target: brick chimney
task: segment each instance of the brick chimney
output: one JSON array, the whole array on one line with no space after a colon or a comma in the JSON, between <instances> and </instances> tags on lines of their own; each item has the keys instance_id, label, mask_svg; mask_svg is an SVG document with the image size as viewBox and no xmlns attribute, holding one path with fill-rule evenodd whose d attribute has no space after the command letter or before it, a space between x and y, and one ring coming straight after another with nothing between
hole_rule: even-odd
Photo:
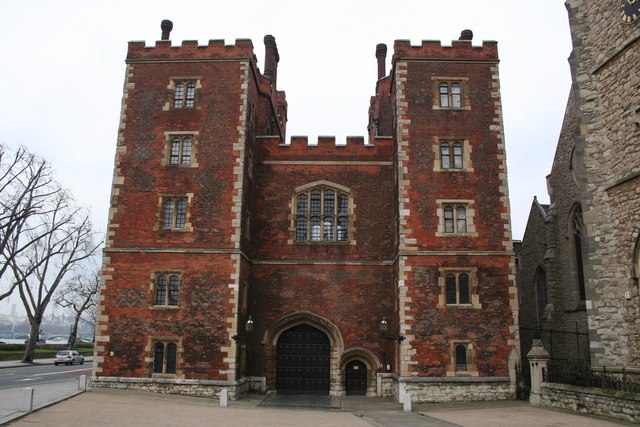
<instances>
[{"instance_id":1,"label":"brick chimney","mask_svg":"<svg viewBox=\"0 0 640 427\"><path fill-rule=\"evenodd\" d=\"M378 70L378 80L386 76L386 62L387 46L384 44L378 44L376 47L376 54Z\"/></svg>"},{"instance_id":2,"label":"brick chimney","mask_svg":"<svg viewBox=\"0 0 640 427\"><path fill-rule=\"evenodd\" d=\"M161 40L169 40L170 38L170 32L172 31L173 25L172 21L168 20L164 19L166 20L162 20L161 25L162 34L161 36Z\"/></svg>"},{"instance_id":3,"label":"brick chimney","mask_svg":"<svg viewBox=\"0 0 640 427\"><path fill-rule=\"evenodd\" d=\"M279 60L279 56L277 47L275 39L272 35L267 35L264 37L265 51L265 66L264 75L270 78L273 83L273 86L276 87L277 79L277 68Z\"/></svg>"}]
</instances>

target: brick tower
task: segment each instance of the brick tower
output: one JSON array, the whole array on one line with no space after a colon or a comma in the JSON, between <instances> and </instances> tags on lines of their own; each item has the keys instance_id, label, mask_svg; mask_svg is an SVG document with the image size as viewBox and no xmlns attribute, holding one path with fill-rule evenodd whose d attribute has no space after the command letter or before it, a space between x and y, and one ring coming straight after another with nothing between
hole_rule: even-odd
<instances>
[{"instance_id":1,"label":"brick tower","mask_svg":"<svg viewBox=\"0 0 640 427\"><path fill-rule=\"evenodd\" d=\"M515 298L496 43L472 46L468 30L449 48L432 41L415 48L403 40L395 43L391 74L385 75L386 45L377 45L378 81L371 103L368 138L352 137L337 145L334 137L321 137L309 144L307 137L286 138L287 105L284 93L277 90L278 49L273 36L266 36L264 73L259 71L250 40L237 40L232 47L216 40L203 47L189 40L174 48L168 40L171 24L164 21L163 39L150 48L139 42L130 42L116 157L97 337L94 386L127 387L211 396L226 388L233 399L244 392L274 390L280 393L395 395L399 400L408 392L414 401L491 398L514 395L508 362L517 340L512 314Z\"/></svg>"}]
</instances>

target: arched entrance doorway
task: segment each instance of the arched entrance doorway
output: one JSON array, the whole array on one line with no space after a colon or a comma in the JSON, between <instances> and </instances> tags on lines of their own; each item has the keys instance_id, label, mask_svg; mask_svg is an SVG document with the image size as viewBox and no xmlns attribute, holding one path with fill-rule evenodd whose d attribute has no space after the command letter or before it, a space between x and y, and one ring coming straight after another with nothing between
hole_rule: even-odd
<instances>
[{"instance_id":1,"label":"arched entrance doorway","mask_svg":"<svg viewBox=\"0 0 640 427\"><path fill-rule=\"evenodd\" d=\"M347 395L366 395L367 389L367 383L368 379L367 374L367 367L361 360L352 360L345 367L345 390Z\"/></svg>"},{"instance_id":2,"label":"arched entrance doorway","mask_svg":"<svg viewBox=\"0 0 640 427\"><path fill-rule=\"evenodd\" d=\"M325 395L329 393L330 383L330 361L331 345L329 339L325 333L307 324L303 323L293 327L281 334L277 341L276 356L276 388L278 393L289 394L310 394Z\"/></svg>"}]
</instances>

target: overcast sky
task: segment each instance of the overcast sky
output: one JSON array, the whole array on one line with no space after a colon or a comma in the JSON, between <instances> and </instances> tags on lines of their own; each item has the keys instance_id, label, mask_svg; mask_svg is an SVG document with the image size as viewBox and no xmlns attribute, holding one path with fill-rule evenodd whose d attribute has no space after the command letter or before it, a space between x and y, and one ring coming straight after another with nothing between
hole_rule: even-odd
<instances>
[{"instance_id":1,"label":"overcast sky","mask_svg":"<svg viewBox=\"0 0 640 427\"><path fill-rule=\"evenodd\" d=\"M119 118L128 40L144 40L150 46L161 37L160 20L169 18L175 25L170 37L176 46L183 40L196 40L205 45L209 39L224 39L231 45L238 38L252 39L260 68L264 72L264 34L275 35L279 50L278 89L286 91L289 108L288 137L292 135L334 135L341 141L348 135L366 135L368 100L374 94L377 71L375 51L376 43L388 44L387 71L389 67L394 39L407 39L418 45L423 40L441 40L444 46L457 39L464 28L474 31L474 46L485 40L498 40L502 99L506 140L513 239L521 239L534 194L542 202L548 201L545 179L550 170L570 87L570 74L567 58L572 50L567 15L563 0L387 0L283 0L204 1L60 0L0 0L0 54L4 57L0 71L0 142L13 147L23 145L50 160L62 185L70 189L79 203L92 207L95 227L106 231L109 198Z\"/></svg>"}]
</instances>

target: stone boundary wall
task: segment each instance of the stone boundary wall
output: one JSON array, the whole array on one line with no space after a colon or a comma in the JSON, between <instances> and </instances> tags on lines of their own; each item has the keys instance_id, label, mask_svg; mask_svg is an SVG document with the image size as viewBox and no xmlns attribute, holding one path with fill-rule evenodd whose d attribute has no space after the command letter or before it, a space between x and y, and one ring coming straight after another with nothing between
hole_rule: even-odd
<instances>
[{"instance_id":1,"label":"stone boundary wall","mask_svg":"<svg viewBox=\"0 0 640 427\"><path fill-rule=\"evenodd\" d=\"M550 383L543 383L541 389L541 405L549 407L568 409L578 412L604 416L635 422L640 422L640 394L631 393L619 391L610 391L606 392L597 388L589 388L569 385Z\"/></svg>"},{"instance_id":2,"label":"stone boundary wall","mask_svg":"<svg viewBox=\"0 0 640 427\"><path fill-rule=\"evenodd\" d=\"M393 397L402 404L404 394L410 394L412 403L429 403L475 401L492 400L504 400L515 399L515 386L511 384L509 378L495 377L421 377L403 378L393 374L379 374L377 380L378 396Z\"/></svg>"},{"instance_id":3,"label":"stone boundary wall","mask_svg":"<svg viewBox=\"0 0 640 427\"><path fill-rule=\"evenodd\" d=\"M219 399L222 390L227 388L229 400L236 400L242 395L248 393L250 389L253 390L260 389L260 385L251 380L246 378L236 381L199 380L191 379L159 378L108 377L91 377L90 387L95 388L105 388L143 391L167 394L175 394L187 396Z\"/></svg>"}]
</instances>

